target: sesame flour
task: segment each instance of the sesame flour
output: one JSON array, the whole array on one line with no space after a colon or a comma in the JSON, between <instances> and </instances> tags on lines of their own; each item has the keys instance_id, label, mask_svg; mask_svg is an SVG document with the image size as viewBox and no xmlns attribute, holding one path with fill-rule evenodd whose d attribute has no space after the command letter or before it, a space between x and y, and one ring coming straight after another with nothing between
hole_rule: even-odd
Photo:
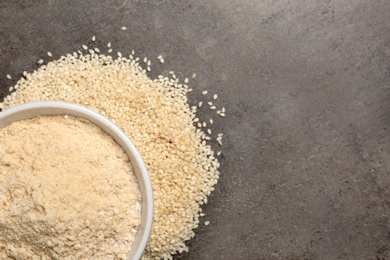
<instances>
[{"instance_id":1,"label":"sesame flour","mask_svg":"<svg viewBox=\"0 0 390 260\"><path fill-rule=\"evenodd\" d=\"M16 122L0 130L0 259L125 259L127 252L132 244L141 219L140 212L140 203L141 197L137 182L126 154L123 150L111 137L98 127L86 120L73 117L55 116L45 116Z\"/></svg>"}]
</instances>

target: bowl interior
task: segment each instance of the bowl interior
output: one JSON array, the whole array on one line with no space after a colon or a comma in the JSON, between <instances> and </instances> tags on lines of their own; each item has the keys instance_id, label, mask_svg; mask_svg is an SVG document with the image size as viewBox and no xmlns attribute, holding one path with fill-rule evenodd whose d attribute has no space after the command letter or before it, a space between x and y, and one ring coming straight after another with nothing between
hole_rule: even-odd
<instances>
[{"instance_id":1,"label":"bowl interior","mask_svg":"<svg viewBox=\"0 0 390 260\"><path fill-rule=\"evenodd\" d=\"M151 182L145 165L138 151L128 137L112 122L100 114L81 106L64 102L47 101L43 102L36 102L20 105L6 110L0 113L0 129L16 121L32 118L38 116L63 115L69 115L84 118L90 121L98 126L112 137L124 150L127 154L133 167L140 189L142 198L141 206L141 223L132 246L127 255L126 260L140 259L145 248L151 230L153 214L153 198Z\"/></svg>"}]
</instances>

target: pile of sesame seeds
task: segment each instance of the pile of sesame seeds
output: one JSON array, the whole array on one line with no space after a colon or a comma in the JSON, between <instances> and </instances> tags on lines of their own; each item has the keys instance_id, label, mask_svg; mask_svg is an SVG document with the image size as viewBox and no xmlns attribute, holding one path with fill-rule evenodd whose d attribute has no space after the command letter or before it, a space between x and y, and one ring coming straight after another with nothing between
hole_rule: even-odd
<instances>
[{"instance_id":1,"label":"pile of sesame seeds","mask_svg":"<svg viewBox=\"0 0 390 260\"><path fill-rule=\"evenodd\" d=\"M12 93L4 98L4 102L0 104L0 109L6 109L13 106L29 102L51 100L71 102L85 106L106 116L119 126L133 141L145 161L152 183L155 201L155 210L152 230L143 259L171 259L174 254L188 251L185 242L195 236L194 230L201 224L200 217L205 216L200 206L207 203L207 197L213 191L219 177L219 163L217 158L222 152L214 152L208 142L214 140L221 146L223 134L212 132L213 118L203 122L196 116L196 111L202 107L203 101L199 101L198 106L189 106L187 94L193 90L187 86L190 80L186 78L182 84L172 70L167 77L161 75L151 80L146 73L151 70L151 61L147 58L140 60L133 51L126 57L118 51L116 59L109 55L113 51L111 43L107 43L107 54L102 54L98 48L82 45L80 50L60 57L45 64L43 58L36 62L41 66L32 73L23 72L23 77L9 89ZM225 108L217 105L218 95L214 94L211 101L206 102L211 110L215 110L217 116L225 117ZM156 58L160 63L164 63L164 58L160 55ZM92 44L96 41L96 37L92 36ZM210 221L205 221L203 225L209 225ZM52 57L52 53L48 51L47 56ZM12 79L11 75L6 75L7 79ZM207 95L208 91L202 91L203 95ZM190 78L196 78L195 72Z\"/></svg>"}]
</instances>

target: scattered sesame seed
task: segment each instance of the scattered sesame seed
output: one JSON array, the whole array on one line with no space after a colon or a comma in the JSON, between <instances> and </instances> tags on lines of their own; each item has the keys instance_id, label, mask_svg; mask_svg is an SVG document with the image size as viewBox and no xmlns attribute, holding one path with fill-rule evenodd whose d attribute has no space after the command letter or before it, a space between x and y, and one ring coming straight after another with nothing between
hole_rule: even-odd
<instances>
[{"instance_id":1,"label":"scattered sesame seed","mask_svg":"<svg viewBox=\"0 0 390 260\"><path fill-rule=\"evenodd\" d=\"M127 30L127 27L126 26L122 26L121 29L123 31Z\"/></svg>"},{"instance_id":2,"label":"scattered sesame seed","mask_svg":"<svg viewBox=\"0 0 390 260\"><path fill-rule=\"evenodd\" d=\"M203 95L207 95L208 91L206 90L202 92Z\"/></svg>"},{"instance_id":3,"label":"scattered sesame seed","mask_svg":"<svg viewBox=\"0 0 390 260\"><path fill-rule=\"evenodd\" d=\"M97 48L94 48L94 50L97 54L98 53L101 51Z\"/></svg>"},{"instance_id":4,"label":"scattered sesame seed","mask_svg":"<svg viewBox=\"0 0 390 260\"><path fill-rule=\"evenodd\" d=\"M210 223L210 221L205 221L204 224L206 226L208 226Z\"/></svg>"},{"instance_id":5,"label":"scattered sesame seed","mask_svg":"<svg viewBox=\"0 0 390 260\"><path fill-rule=\"evenodd\" d=\"M82 45L82 47L84 50L88 50L88 47L86 45Z\"/></svg>"},{"instance_id":6,"label":"scattered sesame seed","mask_svg":"<svg viewBox=\"0 0 390 260\"><path fill-rule=\"evenodd\" d=\"M211 110L215 110L216 108L216 106L211 106L210 108Z\"/></svg>"},{"instance_id":7,"label":"scattered sesame seed","mask_svg":"<svg viewBox=\"0 0 390 260\"><path fill-rule=\"evenodd\" d=\"M111 42L108 42L107 47L110 48L111 48Z\"/></svg>"},{"instance_id":8,"label":"scattered sesame seed","mask_svg":"<svg viewBox=\"0 0 390 260\"><path fill-rule=\"evenodd\" d=\"M148 259L171 259L171 254L188 250L183 243L195 235L194 229L200 225L199 216L204 216L199 205L207 204L207 197L214 189L219 177L219 162L208 142L211 138L211 129L207 129L207 122L200 123L194 111L206 101L201 101L195 106L189 107L187 94L190 90L187 85L178 83L178 79L162 76L154 80L141 73L143 70L138 63L139 59L130 60L125 57L113 58L105 54L93 55L82 53L81 49L76 52L81 55L65 56L47 66L43 66L32 73L26 74L27 78L23 78L13 87L13 91L18 88L18 94L8 95L0 105L6 109L15 105L33 101L56 99L89 106L112 120L131 137L142 155L146 154L145 159L152 177L151 179L155 196L155 214L153 228L159 236L152 233L148 241L150 247L144 252ZM176 212L175 218L164 218L163 212L167 204ZM140 98L135 101L126 97L128 93ZM222 135L218 134L217 141L222 146ZM151 122L145 122L145 115L152 118ZM154 149L156 144L154 140L158 140L159 149ZM168 198L164 195L169 186ZM166 219L170 225L168 230ZM186 138L175 138L181 136Z\"/></svg>"},{"instance_id":9,"label":"scattered sesame seed","mask_svg":"<svg viewBox=\"0 0 390 260\"><path fill-rule=\"evenodd\" d=\"M9 88L9 92L13 91L13 87L12 86Z\"/></svg>"},{"instance_id":10,"label":"scattered sesame seed","mask_svg":"<svg viewBox=\"0 0 390 260\"><path fill-rule=\"evenodd\" d=\"M151 70L151 69L148 65L147 67L147 71L150 72Z\"/></svg>"},{"instance_id":11,"label":"scattered sesame seed","mask_svg":"<svg viewBox=\"0 0 390 260\"><path fill-rule=\"evenodd\" d=\"M164 59L162 57L160 60L160 63L164 64Z\"/></svg>"},{"instance_id":12,"label":"scattered sesame seed","mask_svg":"<svg viewBox=\"0 0 390 260\"><path fill-rule=\"evenodd\" d=\"M109 49L108 52L108 53L112 53L113 49Z\"/></svg>"},{"instance_id":13,"label":"scattered sesame seed","mask_svg":"<svg viewBox=\"0 0 390 260\"><path fill-rule=\"evenodd\" d=\"M225 107L222 107L221 112L224 113L225 113Z\"/></svg>"},{"instance_id":14,"label":"scattered sesame seed","mask_svg":"<svg viewBox=\"0 0 390 260\"><path fill-rule=\"evenodd\" d=\"M123 57L122 56L121 52L117 52L117 56L119 57Z\"/></svg>"},{"instance_id":15,"label":"scattered sesame seed","mask_svg":"<svg viewBox=\"0 0 390 260\"><path fill-rule=\"evenodd\" d=\"M131 54L134 55L135 55L135 53L134 49L132 49Z\"/></svg>"},{"instance_id":16,"label":"scattered sesame seed","mask_svg":"<svg viewBox=\"0 0 390 260\"><path fill-rule=\"evenodd\" d=\"M221 155L221 151L218 151L217 154L217 156L220 156Z\"/></svg>"},{"instance_id":17,"label":"scattered sesame seed","mask_svg":"<svg viewBox=\"0 0 390 260\"><path fill-rule=\"evenodd\" d=\"M93 43L96 39L96 37L94 36L92 36L92 39L91 39Z\"/></svg>"},{"instance_id":18,"label":"scattered sesame seed","mask_svg":"<svg viewBox=\"0 0 390 260\"><path fill-rule=\"evenodd\" d=\"M196 73L193 73L192 78L193 80L196 76Z\"/></svg>"},{"instance_id":19,"label":"scattered sesame seed","mask_svg":"<svg viewBox=\"0 0 390 260\"><path fill-rule=\"evenodd\" d=\"M91 55L94 55L95 54L94 50L90 49L88 50Z\"/></svg>"},{"instance_id":20,"label":"scattered sesame seed","mask_svg":"<svg viewBox=\"0 0 390 260\"><path fill-rule=\"evenodd\" d=\"M11 75L7 74L6 77L8 79L12 79Z\"/></svg>"},{"instance_id":21,"label":"scattered sesame seed","mask_svg":"<svg viewBox=\"0 0 390 260\"><path fill-rule=\"evenodd\" d=\"M218 97L216 93L213 97L213 98L215 101Z\"/></svg>"},{"instance_id":22,"label":"scattered sesame seed","mask_svg":"<svg viewBox=\"0 0 390 260\"><path fill-rule=\"evenodd\" d=\"M145 64L148 60L147 57L144 57L143 61Z\"/></svg>"},{"instance_id":23,"label":"scattered sesame seed","mask_svg":"<svg viewBox=\"0 0 390 260\"><path fill-rule=\"evenodd\" d=\"M44 62L44 60L42 59L40 59L36 62L39 64L43 64Z\"/></svg>"},{"instance_id":24,"label":"scattered sesame seed","mask_svg":"<svg viewBox=\"0 0 390 260\"><path fill-rule=\"evenodd\" d=\"M202 107L203 103L201 100L198 105L199 108Z\"/></svg>"},{"instance_id":25,"label":"scattered sesame seed","mask_svg":"<svg viewBox=\"0 0 390 260\"><path fill-rule=\"evenodd\" d=\"M162 57L162 55L159 55L157 58L159 61Z\"/></svg>"},{"instance_id":26,"label":"scattered sesame seed","mask_svg":"<svg viewBox=\"0 0 390 260\"><path fill-rule=\"evenodd\" d=\"M185 78L184 82L186 85L189 81L189 79L187 78Z\"/></svg>"},{"instance_id":27,"label":"scattered sesame seed","mask_svg":"<svg viewBox=\"0 0 390 260\"><path fill-rule=\"evenodd\" d=\"M52 57L52 53L51 52L47 52L47 56Z\"/></svg>"},{"instance_id":28,"label":"scattered sesame seed","mask_svg":"<svg viewBox=\"0 0 390 260\"><path fill-rule=\"evenodd\" d=\"M211 102L207 102L208 105L211 106L214 104Z\"/></svg>"},{"instance_id":29,"label":"scattered sesame seed","mask_svg":"<svg viewBox=\"0 0 390 260\"><path fill-rule=\"evenodd\" d=\"M210 124L213 124L213 119L211 119L209 120Z\"/></svg>"}]
</instances>

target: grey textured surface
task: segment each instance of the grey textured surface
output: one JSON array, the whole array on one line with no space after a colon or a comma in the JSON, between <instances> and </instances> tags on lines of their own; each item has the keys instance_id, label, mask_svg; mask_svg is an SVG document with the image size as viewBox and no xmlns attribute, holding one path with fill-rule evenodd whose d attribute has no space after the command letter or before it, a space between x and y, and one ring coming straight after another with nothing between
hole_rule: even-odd
<instances>
[{"instance_id":1,"label":"grey textured surface","mask_svg":"<svg viewBox=\"0 0 390 260\"><path fill-rule=\"evenodd\" d=\"M227 119L216 118L215 130L225 132L220 182L204 208L211 225L197 229L198 234L190 243L190 252L180 255L178 259L390 259L390 14L390 2L386 0L371 1L361 0L292 1L288 0L230 1L128 0L118 1L0 0L0 87L4 94L14 82L4 78L9 72L16 80L24 70L31 71L36 68L35 62L49 50L57 58L78 48L93 36L97 35L97 46L102 49L111 40L115 49L128 54L133 47L141 57L157 57L160 53L166 58L165 66L154 63L152 75L175 70L179 76L190 76L195 71L199 76L191 84L194 90L190 97L194 103L203 96L199 93L205 89L220 96L219 102L227 107ZM200 118L208 118L212 113L204 109ZM123 24L129 29L125 32L118 30Z\"/></svg>"}]
</instances>

